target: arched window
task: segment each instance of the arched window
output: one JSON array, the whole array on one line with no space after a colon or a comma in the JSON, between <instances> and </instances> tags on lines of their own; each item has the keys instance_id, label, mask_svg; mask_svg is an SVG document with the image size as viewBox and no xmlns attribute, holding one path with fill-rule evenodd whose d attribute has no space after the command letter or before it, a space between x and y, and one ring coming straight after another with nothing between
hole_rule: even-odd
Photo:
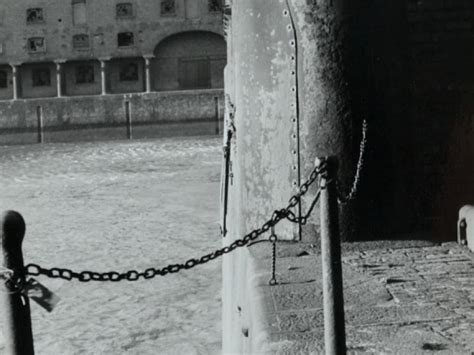
<instances>
[{"instance_id":1,"label":"arched window","mask_svg":"<svg viewBox=\"0 0 474 355\"><path fill-rule=\"evenodd\" d=\"M191 31L173 35L160 42L155 49L154 76L155 90L181 90L215 88L223 88L223 72L226 62L226 45L222 36L211 32L201 31Z\"/></svg>"}]
</instances>

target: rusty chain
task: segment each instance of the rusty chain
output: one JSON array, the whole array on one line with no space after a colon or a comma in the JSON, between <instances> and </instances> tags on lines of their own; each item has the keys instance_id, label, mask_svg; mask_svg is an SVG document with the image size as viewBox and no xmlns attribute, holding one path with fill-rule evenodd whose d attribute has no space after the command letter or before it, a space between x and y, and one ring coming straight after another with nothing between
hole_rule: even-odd
<instances>
[{"instance_id":1,"label":"rusty chain","mask_svg":"<svg viewBox=\"0 0 474 355\"><path fill-rule=\"evenodd\" d=\"M159 276L176 273L182 270L188 270L198 265L204 264L232 251L239 247L243 247L258 238L262 234L267 232L281 221L286 218L293 222L303 222L303 220L299 220L291 210L296 207L303 195L305 195L309 188L326 169L326 164L323 164L313 169L307 181L302 184L299 190L295 195L291 197L286 208L274 211L271 218L260 227L247 234L241 239L236 240L229 245L205 255L200 258L192 258L181 264L172 264L162 268L149 268L143 271L131 270L121 273L113 271L111 272L102 272L88 271L76 272L72 270L64 268L44 268L36 264L28 264L24 269L22 278L27 275L32 276L37 276L42 275L51 278L56 278L70 281L75 279L81 282L100 281L104 282L108 281L113 282L117 282L125 280L130 281L136 281L141 278L146 279L150 279ZM306 224L308 216L312 209L303 217ZM315 202L311 205L314 207Z\"/></svg>"},{"instance_id":2,"label":"rusty chain","mask_svg":"<svg viewBox=\"0 0 474 355\"><path fill-rule=\"evenodd\" d=\"M362 126L362 136L359 149L359 156L357 164L353 182L350 191L346 194L342 194L341 183L336 179L336 184L338 192L338 199L339 203L345 204L354 199L357 193L360 182L361 173L363 169L364 165L364 158L367 141L367 133L368 125L366 120L364 119Z\"/></svg>"}]
</instances>

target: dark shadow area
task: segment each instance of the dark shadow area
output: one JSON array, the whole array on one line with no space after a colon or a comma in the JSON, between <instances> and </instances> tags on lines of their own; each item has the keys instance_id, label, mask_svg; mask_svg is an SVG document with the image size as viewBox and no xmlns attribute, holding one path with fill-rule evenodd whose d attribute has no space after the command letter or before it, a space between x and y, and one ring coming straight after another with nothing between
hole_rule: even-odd
<instances>
[{"instance_id":1,"label":"dark shadow area","mask_svg":"<svg viewBox=\"0 0 474 355\"><path fill-rule=\"evenodd\" d=\"M360 188L356 205L359 229L356 234L361 239L373 240L382 238L407 240L413 237L435 241L456 241L456 224L458 211L464 204L474 203L474 185L472 181L474 170L473 112L474 104L473 29L469 24L474 18L474 3L470 3L392 2L365 1L366 7L350 19L351 34L347 41L347 71L353 99L354 169L358 158L361 122L365 117L369 124L367 150L365 156Z\"/></svg>"}]
</instances>

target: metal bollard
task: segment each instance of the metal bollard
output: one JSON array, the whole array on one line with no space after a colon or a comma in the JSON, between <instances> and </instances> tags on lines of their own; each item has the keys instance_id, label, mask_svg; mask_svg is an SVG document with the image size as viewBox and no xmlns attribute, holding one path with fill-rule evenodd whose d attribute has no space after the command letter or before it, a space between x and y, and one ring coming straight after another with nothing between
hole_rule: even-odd
<instances>
[{"instance_id":1,"label":"metal bollard","mask_svg":"<svg viewBox=\"0 0 474 355\"><path fill-rule=\"evenodd\" d=\"M321 220L321 244L323 288L325 348L326 355L335 355L346 354L345 324L344 311L343 288L340 236L338 216L339 212L338 207L336 184L337 168L337 160L333 157L316 159L316 165L320 167L322 163L326 163L328 169L321 175L321 194L320 198Z\"/></svg>"},{"instance_id":2,"label":"metal bollard","mask_svg":"<svg viewBox=\"0 0 474 355\"><path fill-rule=\"evenodd\" d=\"M44 130L43 115L43 111L41 106L37 106L36 110L37 118L37 139L38 143L43 143L44 141Z\"/></svg>"},{"instance_id":3,"label":"metal bollard","mask_svg":"<svg viewBox=\"0 0 474 355\"><path fill-rule=\"evenodd\" d=\"M8 355L27 355L34 354L33 336L32 331L29 299L21 293L21 289L15 290L12 286L5 282L1 293L3 301L5 315L4 322L5 350ZM24 266L22 251L21 247L25 232L25 223L23 218L19 213L12 211L8 211L3 215L2 230L2 236L3 262L4 268L13 272L14 277L22 273Z\"/></svg>"},{"instance_id":4,"label":"metal bollard","mask_svg":"<svg viewBox=\"0 0 474 355\"><path fill-rule=\"evenodd\" d=\"M127 135L127 139L132 139L132 124L131 109L131 105L130 101L125 101L125 113L126 119Z\"/></svg>"}]
</instances>

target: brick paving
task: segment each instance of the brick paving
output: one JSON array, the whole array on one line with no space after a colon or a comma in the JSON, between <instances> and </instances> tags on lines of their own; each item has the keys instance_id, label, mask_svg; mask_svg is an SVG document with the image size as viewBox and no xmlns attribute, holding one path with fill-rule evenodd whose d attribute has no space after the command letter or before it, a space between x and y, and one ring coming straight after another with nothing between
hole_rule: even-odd
<instances>
[{"instance_id":1,"label":"brick paving","mask_svg":"<svg viewBox=\"0 0 474 355\"><path fill-rule=\"evenodd\" d=\"M473 253L453 242L435 246L425 242L395 242L373 243L367 242L343 246L343 267L347 346L349 353L389 353L412 354L425 353L470 354L474 346L474 272ZM255 287L258 295L264 295L263 301L256 298L262 308L261 324L257 325L268 335L265 351L283 354L322 352L324 348L321 272L321 261L318 248L307 244L280 244L278 249L277 270L278 285L271 287L267 282L270 276L270 243L261 243L250 248L256 277Z\"/></svg>"}]
</instances>

